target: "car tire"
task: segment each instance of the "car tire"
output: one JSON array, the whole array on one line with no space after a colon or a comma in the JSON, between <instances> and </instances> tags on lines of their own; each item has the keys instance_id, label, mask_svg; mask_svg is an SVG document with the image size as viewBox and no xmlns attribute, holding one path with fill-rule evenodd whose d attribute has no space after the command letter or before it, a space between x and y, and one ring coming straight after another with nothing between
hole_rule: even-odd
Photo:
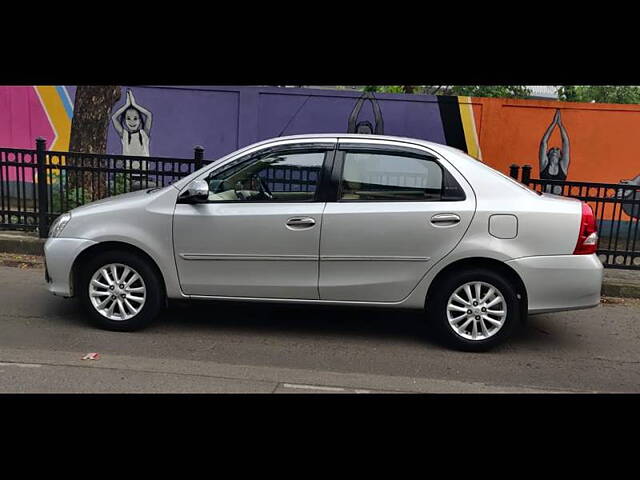
<instances>
[{"instance_id":1,"label":"car tire","mask_svg":"<svg viewBox=\"0 0 640 480\"><path fill-rule=\"evenodd\" d=\"M79 277L78 294L92 322L100 328L115 331L134 331L145 327L157 318L163 307L165 298L163 283L155 268L147 260L129 251L112 250L99 253L82 266ZM100 308L103 302L108 302ZM113 280L120 280L120 284Z\"/></svg>"},{"instance_id":2,"label":"car tire","mask_svg":"<svg viewBox=\"0 0 640 480\"><path fill-rule=\"evenodd\" d=\"M427 302L426 309L428 318L432 321L441 340L454 349L475 352L486 351L506 341L520 323L520 301L512 283L501 274L486 268L471 268L473 269L453 271L441 280ZM478 285L481 290L478 296L476 289ZM490 289L494 291L492 295Z\"/></svg>"}]
</instances>

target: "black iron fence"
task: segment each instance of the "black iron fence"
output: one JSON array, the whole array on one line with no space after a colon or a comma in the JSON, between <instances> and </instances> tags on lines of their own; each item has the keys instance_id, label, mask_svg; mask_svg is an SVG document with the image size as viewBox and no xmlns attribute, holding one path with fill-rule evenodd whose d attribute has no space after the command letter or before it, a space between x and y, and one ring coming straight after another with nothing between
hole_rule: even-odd
<instances>
[{"instance_id":1,"label":"black iron fence","mask_svg":"<svg viewBox=\"0 0 640 480\"><path fill-rule=\"evenodd\" d=\"M313 167L287 166L286 165L267 168L259 172L258 176L264 179L272 192L314 192L316 188L321 168L319 167Z\"/></svg>"},{"instance_id":2,"label":"black iron fence","mask_svg":"<svg viewBox=\"0 0 640 480\"><path fill-rule=\"evenodd\" d=\"M46 151L44 139L37 139L35 150L0 148L0 229L29 230L38 231L41 238L46 237L50 223L60 214L86 203L110 196L148 188L162 187L188 175L204 165L204 150L200 147L194 148L194 157L190 159L151 157L133 157L117 155Z\"/></svg>"},{"instance_id":3,"label":"black iron fence","mask_svg":"<svg viewBox=\"0 0 640 480\"><path fill-rule=\"evenodd\" d=\"M196 146L193 158L134 157L130 156L51 151L45 150L45 139L36 139L36 149L0 148L0 229L38 231L41 238L47 237L50 224L57 216L76 207L102 198L138 190L165 186L190 174L210 161L204 160L204 148ZM314 192L318 181L321 168L301 167L282 165L265 169L259 173L273 192Z\"/></svg>"},{"instance_id":4,"label":"black iron fence","mask_svg":"<svg viewBox=\"0 0 640 480\"><path fill-rule=\"evenodd\" d=\"M605 267L628 269L640 269L640 185L625 183L614 184L602 183L535 179L531 178L531 165L525 165L522 169L522 175L518 179L520 168L517 164L510 167L510 176L520 181L534 191L554 194L579 199L589 204L593 210L597 222L599 239L597 254Z\"/></svg>"}]
</instances>

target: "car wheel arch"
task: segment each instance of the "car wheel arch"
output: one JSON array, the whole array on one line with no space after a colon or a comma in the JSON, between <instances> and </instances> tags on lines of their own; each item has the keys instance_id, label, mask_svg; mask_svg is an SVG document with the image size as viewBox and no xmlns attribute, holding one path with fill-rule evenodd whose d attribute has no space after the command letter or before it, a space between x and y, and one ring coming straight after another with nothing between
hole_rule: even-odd
<instances>
[{"instance_id":1,"label":"car wheel arch","mask_svg":"<svg viewBox=\"0 0 640 480\"><path fill-rule=\"evenodd\" d=\"M80 277L79 273L86 259L97 254L107 251L111 251L118 250L131 252L140 256L148 262L156 272L160 279L164 290L163 295L166 296L167 286L164 276L156 261L146 252L142 249L129 243L118 241L106 241L92 245L81 252L76 258L73 263L70 274L70 284L72 288L71 296L74 296L78 286L77 283Z\"/></svg>"},{"instance_id":2,"label":"car wheel arch","mask_svg":"<svg viewBox=\"0 0 640 480\"><path fill-rule=\"evenodd\" d=\"M514 283L519 297L521 309L521 314L520 318L524 321L527 317L528 307L528 299L526 287L521 277L513 268L502 261L487 257L470 257L457 260L447 265L437 273L430 283L425 299L425 308L427 307L430 297L437 287L441 279L457 271L472 268L484 268L498 272Z\"/></svg>"}]
</instances>

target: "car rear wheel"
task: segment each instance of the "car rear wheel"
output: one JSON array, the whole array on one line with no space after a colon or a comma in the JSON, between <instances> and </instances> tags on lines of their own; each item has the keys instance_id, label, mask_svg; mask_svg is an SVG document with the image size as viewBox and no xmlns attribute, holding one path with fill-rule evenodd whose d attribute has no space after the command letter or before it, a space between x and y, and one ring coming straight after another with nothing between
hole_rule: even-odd
<instances>
[{"instance_id":1,"label":"car rear wheel","mask_svg":"<svg viewBox=\"0 0 640 480\"><path fill-rule=\"evenodd\" d=\"M466 351L483 351L488 350L505 341L511 336L520 319L519 299L513 285L499 273L482 268L452 272L439 285L427 304L427 314L434 323L441 337L446 343L454 348Z\"/></svg>"},{"instance_id":2,"label":"car rear wheel","mask_svg":"<svg viewBox=\"0 0 640 480\"><path fill-rule=\"evenodd\" d=\"M106 251L92 258L83 266L80 277L79 295L93 322L102 328L119 331L131 331L145 327L158 316L162 308L164 296L161 279L149 263L135 254L125 251Z\"/></svg>"}]
</instances>

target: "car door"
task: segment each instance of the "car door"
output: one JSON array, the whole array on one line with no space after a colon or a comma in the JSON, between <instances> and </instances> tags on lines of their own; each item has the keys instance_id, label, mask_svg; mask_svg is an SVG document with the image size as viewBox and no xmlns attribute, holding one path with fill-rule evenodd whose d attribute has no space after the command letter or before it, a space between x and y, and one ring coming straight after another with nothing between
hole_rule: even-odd
<instances>
[{"instance_id":1,"label":"car door","mask_svg":"<svg viewBox=\"0 0 640 480\"><path fill-rule=\"evenodd\" d=\"M208 203L177 203L174 215L174 251L181 287L185 294L209 296L272 298L318 299L318 270L321 217L325 203L319 195L323 164L332 161L337 139L322 139L322 142L291 144L264 149L226 163L206 176L210 189Z\"/></svg>"},{"instance_id":2,"label":"car door","mask_svg":"<svg viewBox=\"0 0 640 480\"><path fill-rule=\"evenodd\" d=\"M433 154L399 144L350 139L340 140L331 176L335 191L335 201L327 203L324 213L321 240L319 290L321 300L380 302L397 302L406 297L430 268L451 251L462 238L470 223L475 210L475 197L469 185L459 173Z\"/></svg>"}]
</instances>

